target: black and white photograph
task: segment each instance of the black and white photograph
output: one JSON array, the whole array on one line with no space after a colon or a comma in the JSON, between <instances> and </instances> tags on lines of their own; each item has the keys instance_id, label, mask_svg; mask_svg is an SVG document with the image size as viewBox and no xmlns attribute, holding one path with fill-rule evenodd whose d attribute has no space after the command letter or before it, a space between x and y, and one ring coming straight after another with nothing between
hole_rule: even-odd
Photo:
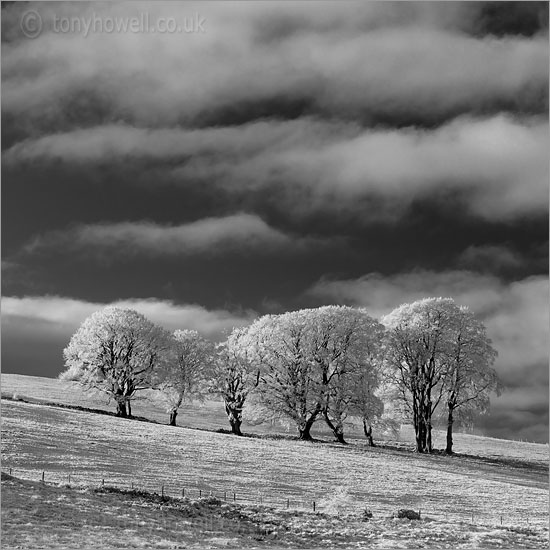
<instances>
[{"instance_id":1,"label":"black and white photograph","mask_svg":"<svg viewBox=\"0 0 550 550\"><path fill-rule=\"evenodd\" d=\"M137 1L1 2L1 545L10 549L191 549L549 548L549 380L550 332L549 251L549 3L525 1L239 1L181 2Z\"/></svg>"}]
</instances>

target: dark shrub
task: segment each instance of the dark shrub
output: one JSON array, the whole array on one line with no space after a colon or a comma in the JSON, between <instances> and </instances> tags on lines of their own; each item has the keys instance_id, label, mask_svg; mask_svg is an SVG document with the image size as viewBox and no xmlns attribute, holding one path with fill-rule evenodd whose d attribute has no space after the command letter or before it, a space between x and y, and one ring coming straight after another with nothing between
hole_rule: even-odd
<instances>
[{"instance_id":1,"label":"dark shrub","mask_svg":"<svg viewBox=\"0 0 550 550\"><path fill-rule=\"evenodd\" d=\"M397 518L405 518L411 520L420 520L420 513L413 510L407 509L399 509L397 513Z\"/></svg>"}]
</instances>

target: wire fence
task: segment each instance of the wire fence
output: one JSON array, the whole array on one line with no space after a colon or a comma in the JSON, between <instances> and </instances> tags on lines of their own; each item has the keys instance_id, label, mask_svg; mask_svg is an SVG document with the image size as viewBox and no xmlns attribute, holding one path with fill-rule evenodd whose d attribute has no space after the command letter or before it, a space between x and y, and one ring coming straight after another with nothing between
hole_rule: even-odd
<instances>
[{"instance_id":1,"label":"wire fence","mask_svg":"<svg viewBox=\"0 0 550 550\"><path fill-rule=\"evenodd\" d=\"M246 491L241 488L184 483L178 484L171 481L114 479L111 475L99 476L95 474L40 470L9 467L2 469L2 472L21 479L74 488L112 488L124 491L140 491L166 498L195 500L213 498L229 504L253 506L316 514L346 514L359 519L368 519L369 513L373 519L394 517L399 509L407 509L417 512L422 520L511 528L526 528L540 526L548 527L548 513L542 511L536 518L519 510L507 511L495 511L489 514L481 511L451 511L441 508L413 506L405 501L380 504L376 502L359 502L350 497L339 497L336 491L331 495L320 495L310 499L308 494L300 496L258 489Z\"/></svg>"}]
</instances>

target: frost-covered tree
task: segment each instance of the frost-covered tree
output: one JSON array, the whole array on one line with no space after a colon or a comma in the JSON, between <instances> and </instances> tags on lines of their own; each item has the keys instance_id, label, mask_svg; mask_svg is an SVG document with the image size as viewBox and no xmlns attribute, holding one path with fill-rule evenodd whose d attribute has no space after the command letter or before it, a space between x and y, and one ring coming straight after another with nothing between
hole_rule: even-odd
<instances>
[{"instance_id":1,"label":"frost-covered tree","mask_svg":"<svg viewBox=\"0 0 550 550\"><path fill-rule=\"evenodd\" d=\"M342 306L327 306L322 308L301 310L280 315L268 315L257 320L249 329L245 341L251 357L260 365L260 383L255 396L263 410L270 412L270 418L288 417L297 425L300 439L311 440L311 429L315 421L322 416L330 427L338 440L344 442L344 424L352 399L355 380L361 370L373 368L373 363L383 330L382 326L367 315L366 311Z\"/></svg>"},{"instance_id":2,"label":"frost-covered tree","mask_svg":"<svg viewBox=\"0 0 550 550\"><path fill-rule=\"evenodd\" d=\"M233 434L242 436L241 428L243 417L243 410L249 393L257 386L259 373L252 363L249 358L249 351L243 343L247 332L247 328L235 328L224 342L219 343L216 348L216 357L212 364L210 387L211 392L219 395L223 398L226 412Z\"/></svg>"},{"instance_id":3,"label":"frost-covered tree","mask_svg":"<svg viewBox=\"0 0 550 550\"><path fill-rule=\"evenodd\" d=\"M93 314L85 320L73 336L63 353L67 370L60 374L60 379L77 382L87 389L94 389L105 393L116 401L118 416L131 416L130 402L137 392L151 387L155 372L162 367L169 358L171 345L169 333L148 320L141 314L134 310L109 307Z\"/></svg>"},{"instance_id":4,"label":"frost-covered tree","mask_svg":"<svg viewBox=\"0 0 550 550\"><path fill-rule=\"evenodd\" d=\"M322 411L323 403L320 397L320 386L321 382L318 369L311 357L307 356L304 342L308 325L308 309L276 315L267 315L258 319L250 326L242 343L245 347L251 360L260 367L260 377L255 399L268 415L264 419L287 417L297 425L300 439L310 440L312 426Z\"/></svg>"},{"instance_id":5,"label":"frost-covered tree","mask_svg":"<svg viewBox=\"0 0 550 550\"><path fill-rule=\"evenodd\" d=\"M416 439L416 450L421 453L433 451L432 434L432 417L444 394L445 387L443 383L447 373L446 348L446 332L452 321L455 306L452 299L430 298L402 305L383 318L382 322L387 328L387 341L388 345L386 357L388 372L412 418Z\"/></svg>"},{"instance_id":6,"label":"frost-covered tree","mask_svg":"<svg viewBox=\"0 0 550 550\"><path fill-rule=\"evenodd\" d=\"M373 438L373 427L377 420L381 418L384 412L384 403L377 393L380 382L379 372L375 367L370 369L363 369L359 374L352 389L352 398L351 402L350 413L360 418L362 423L364 434L370 446L375 446Z\"/></svg>"},{"instance_id":7,"label":"frost-covered tree","mask_svg":"<svg viewBox=\"0 0 550 550\"><path fill-rule=\"evenodd\" d=\"M166 363L165 367L157 377L156 385L168 407L170 425L175 426L178 412L185 400L195 398L201 400L205 391L205 381L207 377L207 370L213 359L213 345L210 341L205 339L195 330L176 330L172 336L172 360Z\"/></svg>"},{"instance_id":8,"label":"frost-covered tree","mask_svg":"<svg viewBox=\"0 0 550 550\"><path fill-rule=\"evenodd\" d=\"M446 454L452 454L453 441L452 436L455 419L470 420L477 414L488 412L490 401L490 394L494 392L499 394L502 387L496 372L492 367L497 355L486 333L485 326L465 307L457 307L448 336L448 346L446 350L448 371L445 380L445 402L447 419Z\"/></svg>"},{"instance_id":9,"label":"frost-covered tree","mask_svg":"<svg viewBox=\"0 0 550 550\"><path fill-rule=\"evenodd\" d=\"M485 328L475 317L464 308L459 307L451 298L428 298L409 304L404 304L382 319L388 330L388 351L386 357L388 369L392 375L392 382L398 390L412 418L416 437L417 452L431 452L433 448L431 432L433 414L439 406L445 404L448 411L448 432L447 451L452 453L452 429L455 411L460 408L465 412L474 408L481 410L488 405L488 396L491 391L498 388L496 374L490 367L495 359L495 353L485 333Z\"/></svg>"},{"instance_id":10,"label":"frost-covered tree","mask_svg":"<svg viewBox=\"0 0 550 550\"><path fill-rule=\"evenodd\" d=\"M325 421L339 442L344 443L344 422L351 412L357 393L357 386L368 379L373 389L378 386L384 327L368 315L366 310L343 306L326 306L311 311L306 341L306 353L310 354L321 374L320 397L323 404L322 413ZM376 397L372 395L373 406Z\"/></svg>"}]
</instances>

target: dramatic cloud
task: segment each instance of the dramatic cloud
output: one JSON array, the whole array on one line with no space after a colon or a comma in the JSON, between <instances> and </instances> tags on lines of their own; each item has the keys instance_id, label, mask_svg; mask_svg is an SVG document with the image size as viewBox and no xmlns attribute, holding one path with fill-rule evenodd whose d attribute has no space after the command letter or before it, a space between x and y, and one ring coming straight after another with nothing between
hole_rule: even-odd
<instances>
[{"instance_id":1,"label":"dramatic cloud","mask_svg":"<svg viewBox=\"0 0 550 550\"><path fill-rule=\"evenodd\" d=\"M493 271L497 269L514 269L520 267L525 260L522 255L504 246L483 245L479 246L472 245L465 250L461 255L458 262L464 267L473 269L477 271Z\"/></svg>"},{"instance_id":2,"label":"dramatic cloud","mask_svg":"<svg viewBox=\"0 0 550 550\"><path fill-rule=\"evenodd\" d=\"M137 222L107 223L91 225L82 225L67 231L55 231L39 237L26 246L25 251L30 254L50 250L76 251L88 254L95 252L99 254L105 259L113 260L139 254L150 256L174 255L179 256L201 253L209 254L230 253L240 250L294 250L306 247L320 246L327 243L311 238L293 238L269 226L257 216L242 213L221 218L209 218L178 226L163 226L147 222Z\"/></svg>"},{"instance_id":3,"label":"dramatic cloud","mask_svg":"<svg viewBox=\"0 0 550 550\"><path fill-rule=\"evenodd\" d=\"M483 111L496 101L531 110L545 102L548 70L548 50L545 36L484 38L461 32L461 16L475 14L475 10L457 6L431 8L424 6L404 7L391 3L373 7L363 4L348 5L346 10L324 4L242 6L230 9L222 3L175 5L161 2L130 7L110 4L78 6L35 6L42 14L44 29L39 38L21 43L13 33L24 7L11 7L4 17L8 41L3 61L3 108L42 128L46 121L62 126L71 123L72 109L66 110L66 102L87 108L90 116L100 112L110 119L128 119L153 125L206 120L214 112L241 104L253 105L279 98L292 98L316 110L350 116L427 116L435 119L473 109ZM54 32L55 21L65 16L106 18L138 16L145 12L153 23L160 17L172 17L181 25L198 14L206 20L204 32L188 33L63 33Z\"/></svg>"},{"instance_id":4,"label":"dramatic cloud","mask_svg":"<svg viewBox=\"0 0 550 550\"><path fill-rule=\"evenodd\" d=\"M286 189L286 206L295 210L336 207L362 210L359 199L374 199L382 204L376 213L388 221L418 198L454 196L476 215L488 219L508 219L532 213L544 214L548 207L548 171L547 153L549 145L547 122L540 119L518 121L500 114L490 119L458 119L434 131L410 128L387 130L364 130L355 125L307 119L297 121L252 123L235 128L217 128L198 130L159 129L149 130L120 126L98 127L24 141L5 152L4 159L9 165L47 159L51 161L124 163L131 159L140 163L165 161L165 182L197 180L204 185L217 185L230 193L275 188ZM302 188L309 200L295 202L296 192Z\"/></svg>"}]
</instances>

